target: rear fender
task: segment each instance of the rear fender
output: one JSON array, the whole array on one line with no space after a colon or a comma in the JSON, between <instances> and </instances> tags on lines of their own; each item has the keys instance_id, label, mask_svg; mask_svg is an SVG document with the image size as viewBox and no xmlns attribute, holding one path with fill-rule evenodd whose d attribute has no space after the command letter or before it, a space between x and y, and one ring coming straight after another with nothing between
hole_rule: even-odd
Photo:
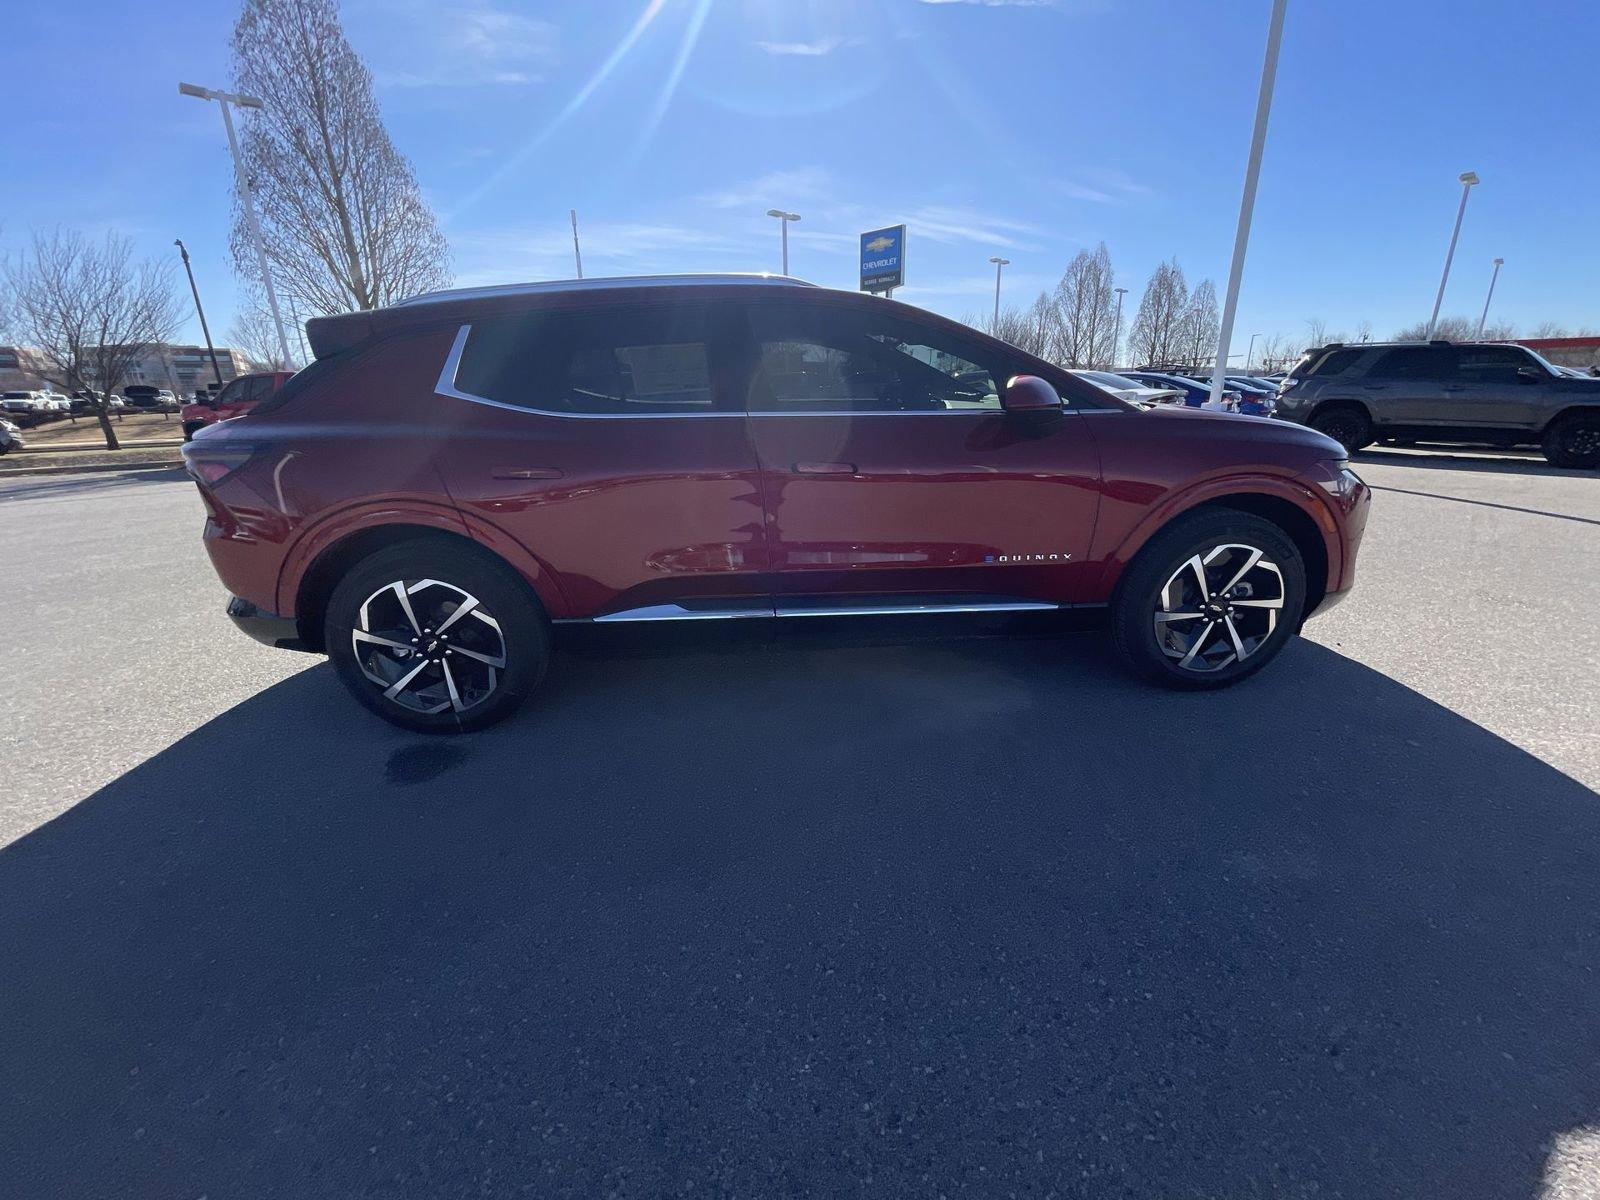
<instances>
[{"instance_id":1,"label":"rear fender","mask_svg":"<svg viewBox=\"0 0 1600 1200\"><path fill-rule=\"evenodd\" d=\"M457 536L465 536L502 560L526 580L552 619L568 615L568 606L548 565L493 527L448 506L410 499L358 505L327 515L302 532L283 559L276 588L276 611L287 614L294 612L296 599L307 573L324 553L358 533L389 526L410 526L436 529Z\"/></svg>"}]
</instances>

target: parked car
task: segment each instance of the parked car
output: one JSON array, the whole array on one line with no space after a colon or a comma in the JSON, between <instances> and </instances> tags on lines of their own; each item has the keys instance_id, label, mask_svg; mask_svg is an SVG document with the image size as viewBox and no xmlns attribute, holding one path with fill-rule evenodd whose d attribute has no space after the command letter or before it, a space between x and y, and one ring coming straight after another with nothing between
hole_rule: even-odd
<instances>
[{"instance_id":1,"label":"parked car","mask_svg":"<svg viewBox=\"0 0 1600 1200\"><path fill-rule=\"evenodd\" d=\"M17 425L6 419L0 417L0 455L25 448L26 444Z\"/></svg>"},{"instance_id":2,"label":"parked car","mask_svg":"<svg viewBox=\"0 0 1600 1200\"><path fill-rule=\"evenodd\" d=\"M1233 410L1245 415L1270 417L1274 415L1277 389L1245 376L1224 376L1224 391L1236 393L1238 397ZM1211 383L1211 375L1188 376L1209 391Z\"/></svg>"},{"instance_id":3,"label":"parked car","mask_svg":"<svg viewBox=\"0 0 1600 1200\"><path fill-rule=\"evenodd\" d=\"M1107 371L1073 369L1071 373L1102 388L1126 402L1146 406L1183 400L1184 393L1180 389L1154 387L1122 375Z\"/></svg>"},{"instance_id":4,"label":"parked car","mask_svg":"<svg viewBox=\"0 0 1600 1200\"><path fill-rule=\"evenodd\" d=\"M1284 380L1278 403L1279 415L1329 434L1352 452L1381 439L1488 445L1499 447L1538 446L1553 465L1572 468L1600 467L1600 380L1569 377L1525 347L1503 343L1434 342L1333 344L1309 351Z\"/></svg>"},{"instance_id":5,"label":"parked car","mask_svg":"<svg viewBox=\"0 0 1600 1200\"><path fill-rule=\"evenodd\" d=\"M1176 388L1183 393L1183 405L1200 409L1210 403L1210 384L1203 384L1192 378L1176 374L1139 369L1120 373L1151 386ZM1241 397L1237 389L1225 389L1222 395L1223 411L1236 411Z\"/></svg>"},{"instance_id":6,"label":"parked car","mask_svg":"<svg viewBox=\"0 0 1600 1200\"><path fill-rule=\"evenodd\" d=\"M242 375L229 382L215 397L201 398L205 394L197 392L195 401L184 406L181 411L185 441L189 440L194 434L209 424L244 414L274 393L290 379L293 373L288 371L277 371Z\"/></svg>"},{"instance_id":7,"label":"parked car","mask_svg":"<svg viewBox=\"0 0 1600 1200\"><path fill-rule=\"evenodd\" d=\"M552 624L1107 608L1117 650L1144 677L1177 688L1217 687L1249 676L1277 654L1306 618L1349 589L1370 495L1336 443L1312 430L1165 405L1143 410L994 338L904 303L764 276L702 276L550 283L432 293L387 309L312 319L307 332L316 361L246 415L202 429L182 452L209 512L203 537L238 626L265 643L328 653L356 699L395 724L421 731L471 730L504 717L535 689L549 662Z\"/></svg>"},{"instance_id":8,"label":"parked car","mask_svg":"<svg viewBox=\"0 0 1600 1200\"><path fill-rule=\"evenodd\" d=\"M30 424L43 416L45 409L40 398L40 393L30 390L13 390L0 394L0 411L11 417L19 418Z\"/></svg>"},{"instance_id":9,"label":"parked car","mask_svg":"<svg viewBox=\"0 0 1600 1200\"><path fill-rule=\"evenodd\" d=\"M150 413L176 412L180 409L175 396L169 389L160 389L150 385L128 385L123 388L124 406L131 411Z\"/></svg>"}]
</instances>

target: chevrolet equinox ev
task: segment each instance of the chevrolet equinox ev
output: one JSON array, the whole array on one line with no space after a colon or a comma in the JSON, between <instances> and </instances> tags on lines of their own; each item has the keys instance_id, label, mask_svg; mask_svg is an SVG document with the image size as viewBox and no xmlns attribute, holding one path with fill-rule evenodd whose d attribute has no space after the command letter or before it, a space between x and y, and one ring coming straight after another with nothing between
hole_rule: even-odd
<instances>
[{"instance_id":1,"label":"chevrolet equinox ev","mask_svg":"<svg viewBox=\"0 0 1600 1200\"><path fill-rule=\"evenodd\" d=\"M1349 590L1371 496L1336 441L1299 424L1165 406L1146 411L973 328L891 300L766 276L688 276L547 283L432 293L380 310L311 319L306 330L316 360L246 415L203 428L183 452L207 509L203 538L239 627L267 645L326 653L358 701L397 725L417 731L467 731L503 718L537 687L550 659L554 624L1104 608L1118 653L1143 677L1181 689L1234 684L1272 660L1308 617Z\"/></svg>"}]
</instances>

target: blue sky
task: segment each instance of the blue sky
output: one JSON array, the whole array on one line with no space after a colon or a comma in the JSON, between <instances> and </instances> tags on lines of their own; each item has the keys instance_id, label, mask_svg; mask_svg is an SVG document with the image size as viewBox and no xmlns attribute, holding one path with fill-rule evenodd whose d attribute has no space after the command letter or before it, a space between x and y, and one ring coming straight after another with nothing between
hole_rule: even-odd
<instances>
[{"instance_id":1,"label":"blue sky","mask_svg":"<svg viewBox=\"0 0 1600 1200\"><path fill-rule=\"evenodd\" d=\"M857 233L881 224L908 223L908 285L898 297L959 317L992 304L992 254L1008 257L1005 300L1022 304L1053 283L1076 250L1106 240L1131 312L1155 263L1174 254L1191 279L1225 280L1270 6L1266 0L986 0L590 0L538 3L503 0L345 0L346 33L373 70L386 123L443 222L459 284L570 276L569 207L579 209L587 273L778 269L778 231L769 206L801 212L791 240L791 271L824 284L854 286ZM1252 332L1304 337L1308 317L1349 332L1365 319L1379 337L1429 314L1465 168L1478 171L1444 311L1477 314L1495 255L1505 258L1492 315L1519 323L1600 324L1600 158L1593 153L1597 37L1593 2L1456 3L1292 0L1236 335L1241 350ZM34 225L122 230L152 255L185 238L217 332L229 325L237 286L226 254L229 161L216 107L177 95L177 80L225 86L234 3L28 2L7 21L13 80L0 139L6 178L0 248L14 253Z\"/></svg>"}]
</instances>

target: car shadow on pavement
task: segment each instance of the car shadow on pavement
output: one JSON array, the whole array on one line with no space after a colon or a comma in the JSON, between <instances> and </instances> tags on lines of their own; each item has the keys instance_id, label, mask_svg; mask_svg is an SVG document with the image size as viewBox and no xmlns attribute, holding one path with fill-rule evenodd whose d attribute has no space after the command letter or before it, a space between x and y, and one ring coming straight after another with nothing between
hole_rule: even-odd
<instances>
[{"instance_id":1,"label":"car shadow on pavement","mask_svg":"<svg viewBox=\"0 0 1600 1200\"><path fill-rule=\"evenodd\" d=\"M327 667L301 673L229 711L0 854L0 1194L17 1196L894 1195L1534 1196L1600 1115L1600 796L1481 728L1325 647L1298 641L1267 674L1225 693L1167 694L1123 677L1098 639L1081 635L898 643L819 633L752 644L689 643L650 653L592 643L563 651L540 702L500 728L456 739L419 739L377 723L344 697Z\"/></svg>"},{"instance_id":2,"label":"car shadow on pavement","mask_svg":"<svg viewBox=\"0 0 1600 1200\"><path fill-rule=\"evenodd\" d=\"M1477 453L1469 448L1447 452L1440 448L1430 448L1430 453L1368 447L1351 456L1357 468L1363 464L1422 468L1432 470L1571 478L1594 474L1580 469L1557 467L1549 464L1541 457L1515 457L1504 452L1488 451Z\"/></svg>"}]
</instances>

